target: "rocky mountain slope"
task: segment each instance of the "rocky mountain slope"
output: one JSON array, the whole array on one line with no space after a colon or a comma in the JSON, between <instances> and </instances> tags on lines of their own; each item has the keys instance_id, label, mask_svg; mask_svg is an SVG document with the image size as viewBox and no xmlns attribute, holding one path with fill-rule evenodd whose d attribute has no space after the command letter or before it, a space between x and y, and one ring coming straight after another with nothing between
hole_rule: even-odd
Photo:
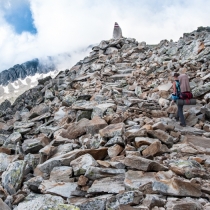
<instances>
[{"instance_id":1,"label":"rocky mountain slope","mask_svg":"<svg viewBox=\"0 0 210 210\"><path fill-rule=\"evenodd\" d=\"M0 200L0 209L31 210L120 210L171 210L210 209L210 122L210 28L199 27L195 32L185 34L176 42L164 40L157 45L151 46L131 38L103 41L92 49L91 53L69 70L61 72L54 78L48 77L40 80L37 86L27 91L16 99L13 105L8 100L0 105L0 153L0 169L1 173ZM184 112L188 127L182 127L175 121L176 105L169 106L169 101L171 89L172 73L180 71L188 73L193 94L197 101L196 106L184 106Z\"/></svg>"},{"instance_id":2,"label":"rocky mountain slope","mask_svg":"<svg viewBox=\"0 0 210 210\"><path fill-rule=\"evenodd\" d=\"M39 59L33 59L33 60L25 62L26 63L14 65L13 67L8 69L1 72L0 73L0 85L4 85L3 86L7 85L11 82L13 82L19 79L23 79L27 77L28 76L32 76L36 74L37 73L41 74L43 73L47 73L51 71L55 70L55 64L52 62L48 62L48 64L46 65L39 61Z\"/></svg>"},{"instance_id":3,"label":"rocky mountain slope","mask_svg":"<svg viewBox=\"0 0 210 210\"><path fill-rule=\"evenodd\" d=\"M37 86L39 78L40 79L50 76L53 78L58 74L59 70L55 70L47 73L36 73L35 75L31 76L27 76L27 77L23 79L19 79L13 82L11 82L7 85L6 86L0 85L0 103L4 102L5 100L9 100L12 104L16 99L16 98L22 94L26 91L36 86Z\"/></svg>"}]
</instances>

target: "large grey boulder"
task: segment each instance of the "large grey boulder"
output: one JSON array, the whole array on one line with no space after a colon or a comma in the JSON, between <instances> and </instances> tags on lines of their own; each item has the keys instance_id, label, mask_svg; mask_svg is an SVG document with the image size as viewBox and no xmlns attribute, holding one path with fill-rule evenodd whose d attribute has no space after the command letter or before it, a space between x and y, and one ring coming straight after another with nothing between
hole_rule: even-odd
<instances>
[{"instance_id":1,"label":"large grey boulder","mask_svg":"<svg viewBox=\"0 0 210 210\"><path fill-rule=\"evenodd\" d=\"M70 162L70 166L72 166L74 173L75 176L82 175L84 175L89 167L92 166L98 166L98 164L94 158L89 154L85 154Z\"/></svg>"},{"instance_id":2,"label":"large grey boulder","mask_svg":"<svg viewBox=\"0 0 210 210\"><path fill-rule=\"evenodd\" d=\"M19 160L21 161L16 161L10 164L9 165L7 169L2 175L2 183L3 187L7 190L7 192L11 194L15 194L17 190L19 190L21 186L24 174L24 172L26 165L26 161L25 161Z\"/></svg>"},{"instance_id":3,"label":"large grey boulder","mask_svg":"<svg viewBox=\"0 0 210 210\"><path fill-rule=\"evenodd\" d=\"M197 87L192 90L192 93L195 98L200 96L210 91L210 82L208 83L207 83L198 87Z\"/></svg>"},{"instance_id":4,"label":"large grey boulder","mask_svg":"<svg viewBox=\"0 0 210 210\"><path fill-rule=\"evenodd\" d=\"M148 134L153 137L159 139L162 143L166 144L166 145L171 147L173 144L173 137L168 134L167 133L163 131L158 129L159 130L152 130L148 131Z\"/></svg>"}]
</instances>

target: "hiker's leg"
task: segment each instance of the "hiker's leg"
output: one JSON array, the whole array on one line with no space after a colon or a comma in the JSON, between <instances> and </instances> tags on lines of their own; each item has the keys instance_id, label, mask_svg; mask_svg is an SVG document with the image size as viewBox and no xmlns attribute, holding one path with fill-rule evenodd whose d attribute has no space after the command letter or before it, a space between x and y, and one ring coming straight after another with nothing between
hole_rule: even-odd
<instances>
[{"instance_id":1,"label":"hiker's leg","mask_svg":"<svg viewBox=\"0 0 210 210\"><path fill-rule=\"evenodd\" d=\"M175 118L177 122L178 120L179 122L179 113L178 106L177 104L177 110Z\"/></svg>"},{"instance_id":2,"label":"hiker's leg","mask_svg":"<svg viewBox=\"0 0 210 210\"><path fill-rule=\"evenodd\" d=\"M182 125L186 125L185 119L183 113L183 105L178 105L178 113L180 120L180 121Z\"/></svg>"}]
</instances>

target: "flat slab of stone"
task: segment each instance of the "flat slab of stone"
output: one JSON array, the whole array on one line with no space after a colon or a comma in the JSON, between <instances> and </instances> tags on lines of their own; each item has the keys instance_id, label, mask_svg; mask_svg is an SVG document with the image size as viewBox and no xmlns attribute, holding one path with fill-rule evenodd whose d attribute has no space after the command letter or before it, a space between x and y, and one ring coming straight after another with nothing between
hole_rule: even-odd
<instances>
[{"instance_id":1,"label":"flat slab of stone","mask_svg":"<svg viewBox=\"0 0 210 210\"><path fill-rule=\"evenodd\" d=\"M202 193L200 184L194 183L191 182L187 180L174 177L174 178L167 180L161 180L158 182L154 182L153 185L153 190L157 191L162 194L165 195L178 196L185 197L189 196L194 197L200 197Z\"/></svg>"},{"instance_id":2,"label":"flat slab of stone","mask_svg":"<svg viewBox=\"0 0 210 210\"><path fill-rule=\"evenodd\" d=\"M160 144L162 143L158 141L153 143L144 150L143 151L142 153L144 157L151 156L161 155L162 154L166 152L169 152L169 150L167 146L163 144Z\"/></svg>"},{"instance_id":3,"label":"flat slab of stone","mask_svg":"<svg viewBox=\"0 0 210 210\"><path fill-rule=\"evenodd\" d=\"M117 80L121 80L126 78L130 76L132 76L132 74L115 74L117 75L113 75L109 77L109 80L112 80L116 81Z\"/></svg>"},{"instance_id":4,"label":"flat slab of stone","mask_svg":"<svg viewBox=\"0 0 210 210\"><path fill-rule=\"evenodd\" d=\"M91 74L87 75L83 75L78 77L73 80L75 81L79 81L86 80L93 75Z\"/></svg>"},{"instance_id":5,"label":"flat slab of stone","mask_svg":"<svg viewBox=\"0 0 210 210\"><path fill-rule=\"evenodd\" d=\"M184 199L182 200L169 201L166 205L167 209L174 210L180 210L184 209L189 210L201 210L206 209L204 210L209 210L208 206L207 208L203 208L203 207L199 202L188 199L190 200Z\"/></svg>"},{"instance_id":6,"label":"flat slab of stone","mask_svg":"<svg viewBox=\"0 0 210 210\"><path fill-rule=\"evenodd\" d=\"M135 69L129 68L128 69L124 69L116 71L120 74L129 74L133 72L134 70L135 72Z\"/></svg>"},{"instance_id":7,"label":"flat slab of stone","mask_svg":"<svg viewBox=\"0 0 210 210\"><path fill-rule=\"evenodd\" d=\"M187 135L186 138L185 142L188 143L190 143L196 146L198 146L204 148L210 148L210 138L201 137L199 136Z\"/></svg>"},{"instance_id":8,"label":"flat slab of stone","mask_svg":"<svg viewBox=\"0 0 210 210\"><path fill-rule=\"evenodd\" d=\"M61 166L59 167L54 167L50 174L50 180L52 180L56 182L70 182L71 178L69 177L72 177L73 173L72 167L65 166Z\"/></svg>"},{"instance_id":9,"label":"flat slab of stone","mask_svg":"<svg viewBox=\"0 0 210 210\"><path fill-rule=\"evenodd\" d=\"M181 160L171 160L169 164L169 168L175 173L180 176L184 176L189 179L199 177L206 179L209 179L210 177L208 172L203 168L201 164L194 160L185 160L179 159Z\"/></svg>"},{"instance_id":10,"label":"flat slab of stone","mask_svg":"<svg viewBox=\"0 0 210 210\"><path fill-rule=\"evenodd\" d=\"M145 158L133 155L130 155L126 157L124 163L125 165L133 169L135 169L143 171L154 171L158 172L159 171L163 171L168 170L168 168L162 165L155 161L150 160Z\"/></svg>"},{"instance_id":11,"label":"flat slab of stone","mask_svg":"<svg viewBox=\"0 0 210 210\"><path fill-rule=\"evenodd\" d=\"M125 184L126 189L131 190L135 189L138 190L144 191L147 195L147 193L151 193L153 192L152 187L152 183L156 181L157 181L155 177L156 173L157 172L148 172L138 171L128 170L125 174L124 184Z\"/></svg>"},{"instance_id":12,"label":"flat slab of stone","mask_svg":"<svg viewBox=\"0 0 210 210\"><path fill-rule=\"evenodd\" d=\"M134 129L132 129L125 132L125 136L128 140L132 140L137 138L135 137L145 137L146 139L147 134L146 130Z\"/></svg>"},{"instance_id":13,"label":"flat slab of stone","mask_svg":"<svg viewBox=\"0 0 210 210\"><path fill-rule=\"evenodd\" d=\"M14 123L14 129L26 128L30 128L30 127L34 126L34 122L28 122L30 123L25 122L27 123L22 122L18 122L18 121Z\"/></svg>"},{"instance_id":14,"label":"flat slab of stone","mask_svg":"<svg viewBox=\"0 0 210 210\"><path fill-rule=\"evenodd\" d=\"M95 180L92 185L88 190L88 193L94 194L97 193L119 193L124 191L125 190L124 181L124 173L123 175L119 175L111 177L103 178L99 180Z\"/></svg>"},{"instance_id":15,"label":"flat slab of stone","mask_svg":"<svg viewBox=\"0 0 210 210\"><path fill-rule=\"evenodd\" d=\"M76 206L82 210L102 210L106 209L106 203L107 199L109 199L112 195L113 194L109 194L107 195L103 195L91 198L78 198L76 197L68 199L68 202Z\"/></svg>"},{"instance_id":16,"label":"flat slab of stone","mask_svg":"<svg viewBox=\"0 0 210 210\"><path fill-rule=\"evenodd\" d=\"M160 85L157 87L159 91L164 90L165 91L169 91L171 88L172 87L172 83L170 82L168 82L168 83Z\"/></svg>"},{"instance_id":17,"label":"flat slab of stone","mask_svg":"<svg viewBox=\"0 0 210 210\"><path fill-rule=\"evenodd\" d=\"M124 134L125 130L125 124L123 123L119 123L117 124L113 124L109 125L103 129L99 130L100 135L105 138L111 138L115 136L122 136Z\"/></svg>"},{"instance_id":18,"label":"flat slab of stone","mask_svg":"<svg viewBox=\"0 0 210 210\"><path fill-rule=\"evenodd\" d=\"M149 145L153 143L158 141L159 143L160 141L158 139L146 137L136 137L135 140L136 147L141 147L143 145Z\"/></svg>"},{"instance_id":19,"label":"flat slab of stone","mask_svg":"<svg viewBox=\"0 0 210 210\"><path fill-rule=\"evenodd\" d=\"M49 180L45 180L40 184L39 188L43 194L49 194L58 195L66 198L70 198L71 196L72 191L75 191L77 187L77 182L57 182Z\"/></svg>"},{"instance_id":20,"label":"flat slab of stone","mask_svg":"<svg viewBox=\"0 0 210 210\"><path fill-rule=\"evenodd\" d=\"M55 207L59 204L63 204L64 202L63 198L62 198L59 196L55 196L48 194L38 194L30 193L24 200L24 202L22 202L17 206L15 210L38 210L51 209L53 205L53 207Z\"/></svg>"},{"instance_id":21,"label":"flat slab of stone","mask_svg":"<svg viewBox=\"0 0 210 210\"><path fill-rule=\"evenodd\" d=\"M85 174L85 178L86 177L93 180L107 177L115 176L120 174L124 174L126 171L125 169L121 169L109 168L104 168L94 167L92 166L88 168Z\"/></svg>"},{"instance_id":22,"label":"flat slab of stone","mask_svg":"<svg viewBox=\"0 0 210 210\"><path fill-rule=\"evenodd\" d=\"M78 149L74 150L62 155L57 156L46 161L42 164L39 164L37 167L37 173L39 174L40 172L50 174L50 173L54 167L59 166L69 166L71 161L85 154L89 154L92 155L95 160L99 160L104 159L107 155L107 148L103 147L104 148L96 149Z\"/></svg>"},{"instance_id":23,"label":"flat slab of stone","mask_svg":"<svg viewBox=\"0 0 210 210\"><path fill-rule=\"evenodd\" d=\"M183 135L203 135L201 134L205 133L205 131L200 129L198 129L194 127L187 126L185 127L180 126L179 124L174 122L173 125L175 125L175 129L174 130L181 133Z\"/></svg>"},{"instance_id":24,"label":"flat slab of stone","mask_svg":"<svg viewBox=\"0 0 210 210\"><path fill-rule=\"evenodd\" d=\"M173 137L169 135L169 134L164 131L157 129L159 130L151 130L147 131L148 135L158 139L163 143L169 146L172 146L173 144Z\"/></svg>"},{"instance_id":25,"label":"flat slab of stone","mask_svg":"<svg viewBox=\"0 0 210 210\"><path fill-rule=\"evenodd\" d=\"M77 102L73 103L71 108L75 110L93 110L93 108L97 105L99 104L95 101L75 101Z\"/></svg>"}]
</instances>

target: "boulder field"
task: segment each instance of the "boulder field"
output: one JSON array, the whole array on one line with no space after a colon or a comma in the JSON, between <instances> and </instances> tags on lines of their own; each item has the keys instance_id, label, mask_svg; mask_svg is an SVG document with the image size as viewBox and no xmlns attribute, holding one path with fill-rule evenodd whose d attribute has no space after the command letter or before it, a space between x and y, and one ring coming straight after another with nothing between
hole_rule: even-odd
<instances>
[{"instance_id":1,"label":"boulder field","mask_svg":"<svg viewBox=\"0 0 210 210\"><path fill-rule=\"evenodd\" d=\"M154 210L210 210L210 186L210 27L201 27L190 33L186 33L176 42L165 40L156 45L149 45L144 42L139 42L132 38L122 38L103 41L97 46L93 47L90 54L71 68L61 72L53 79L49 77L40 80L37 86L18 97L12 105L8 100L0 105L0 210ZM184 106L184 114L187 126L183 127L174 119L178 107L174 104L170 106L170 98L173 72L185 73L189 76L192 92L197 101L195 106Z\"/></svg>"}]
</instances>

